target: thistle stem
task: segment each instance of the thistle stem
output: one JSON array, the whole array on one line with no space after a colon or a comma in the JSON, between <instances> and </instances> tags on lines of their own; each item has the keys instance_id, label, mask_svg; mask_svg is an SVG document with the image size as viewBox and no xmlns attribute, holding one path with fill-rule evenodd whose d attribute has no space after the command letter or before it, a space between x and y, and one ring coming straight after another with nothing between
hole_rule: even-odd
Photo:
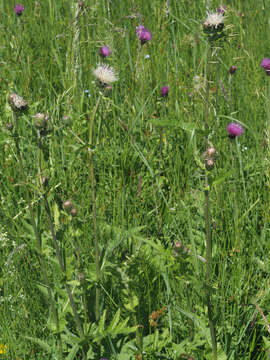
<instances>
[{"instance_id":1,"label":"thistle stem","mask_svg":"<svg viewBox=\"0 0 270 360\"><path fill-rule=\"evenodd\" d=\"M29 190L27 184L27 178L24 171L23 162L20 149L19 143L18 122L18 118L17 114L13 110L12 117L14 125L14 138L17 156L22 179L25 184L25 189L26 201L28 206L30 217L31 224L34 231L40 263L41 269L46 286L47 290L48 296L52 310L54 319L56 327L58 323L58 316L55 302L50 286L46 268L46 264L44 259L42 255L42 241L39 229L37 224L35 220L35 216L30 198L31 198ZM58 340L60 357L63 360L61 336ZM40 158L38 158L38 164L40 164Z\"/></svg>"},{"instance_id":2,"label":"thistle stem","mask_svg":"<svg viewBox=\"0 0 270 360\"><path fill-rule=\"evenodd\" d=\"M211 338L213 355L213 359L216 360L217 358L217 350L216 333L215 326L213 318L213 313L211 301L211 266L212 248L211 239L210 218L210 214L209 191L208 176L206 173L205 178L205 218L206 240L206 295L206 299L208 311L208 315L209 323Z\"/></svg>"},{"instance_id":3,"label":"thistle stem","mask_svg":"<svg viewBox=\"0 0 270 360\"><path fill-rule=\"evenodd\" d=\"M40 133L38 130L38 137L39 159L39 179L43 194L43 198L45 210L47 214L49 225L50 230L56 253L56 255L59 265L64 277L64 281L66 290L69 300L73 313L77 329L82 340L85 338L84 332L81 323L77 310L70 286L67 282L66 275L65 266L58 244L54 224L52 218L50 207L48 202L46 189L44 187L42 182L41 167L41 151L42 147L41 142ZM83 359L86 360L87 358L86 353L84 349L82 349L83 353Z\"/></svg>"},{"instance_id":4,"label":"thistle stem","mask_svg":"<svg viewBox=\"0 0 270 360\"><path fill-rule=\"evenodd\" d=\"M96 295L95 312L95 316L97 322L100 317L100 281L101 277L100 266L100 259L98 239L97 232L97 218L96 211L95 188L94 164L93 149L92 151L91 147L93 143L93 132L95 115L102 98L101 93L95 107L90 121L89 138L89 148L88 148L90 164L90 171L91 193L92 208L93 220L94 244L95 250L95 256L96 278Z\"/></svg>"}]
</instances>

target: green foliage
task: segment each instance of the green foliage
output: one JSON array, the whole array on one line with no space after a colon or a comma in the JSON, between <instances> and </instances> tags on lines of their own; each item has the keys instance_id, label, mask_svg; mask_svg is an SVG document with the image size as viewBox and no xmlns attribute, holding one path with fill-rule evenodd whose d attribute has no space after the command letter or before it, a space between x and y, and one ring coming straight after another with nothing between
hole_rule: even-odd
<instances>
[{"instance_id":1,"label":"green foliage","mask_svg":"<svg viewBox=\"0 0 270 360\"><path fill-rule=\"evenodd\" d=\"M133 1L36 1L24 0L24 13L18 17L14 12L14 2L1 0L0 5L1 55L0 201L0 359L65 359L70 360L107 358L112 360L145 359L212 359L212 349L207 312L206 294L211 291L214 320L217 330L218 360L265 360L269 354L268 312L270 303L269 280L269 211L270 205L269 138L270 134L269 79L259 65L262 59L270 56L268 3L262 0L231 0L227 5L224 34L217 42L209 42L202 29L208 1L173 0ZM209 189L212 242L211 284L205 282L206 248L204 192ZM112 66L120 77L110 90L99 87L92 73L99 62ZM28 101L28 112L12 112L8 98L14 91ZM233 120L243 125L244 134L233 142L227 138L226 125ZM151 30L153 39L141 46L136 35L136 28L140 23ZM205 151L210 145L216 148L214 169L206 171ZM101 59L97 51L106 44L113 51L108 58ZM163 85L169 86L168 98L160 96ZM210 10L215 11L220 3L210 0ZM233 76L228 71L233 64L237 69ZM41 121L36 113L43 113L47 120ZM256 309L254 302L260 306L265 318ZM209 177L209 187L205 186L205 173ZM71 209L62 205L71 200Z\"/></svg>"}]
</instances>

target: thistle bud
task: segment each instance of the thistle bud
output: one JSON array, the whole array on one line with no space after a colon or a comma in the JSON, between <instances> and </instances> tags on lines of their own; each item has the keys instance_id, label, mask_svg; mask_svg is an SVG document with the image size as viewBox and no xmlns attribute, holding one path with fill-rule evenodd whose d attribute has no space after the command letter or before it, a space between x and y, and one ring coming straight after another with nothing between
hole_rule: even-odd
<instances>
[{"instance_id":1,"label":"thistle bud","mask_svg":"<svg viewBox=\"0 0 270 360\"><path fill-rule=\"evenodd\" d=\"M43 129L43 130L47 128L48 122L48 115L46 115L42 113L38 113L34 116L35 120L35 125L37 129Z\"/></svg>"},{"instance_id":2,"label":"thistle bud","mask_svg":"<svg viewBox=\"0 0 270 360\"><path fill-rule=\"evenodd\" d=\"M71 211L71 215L73 216L77 216L77 214L78 212L76 208L72 208Z\"/></svg>"},{"instance_id":3,"label":"thistle bud","mask_svg":"<svg viewBox=\"0 0 270 360\"><path fill-rule=\"evenodd\" d=\"M206 152L207 152L207 155L211 158L215 155L216 151L217 150L213 147L209 147Z\"/></svg>"},{"instance_id":4,"label":"thistle bud","mask_svg":"<svg viewBox=\"0 0 270 360\"><path fill-rule=\"evenodd\" d=\"M13 129L13 124L11 122L7 122L9 123L6 123L6 129L11 132Z\"/></svg>"},{"instance_id":5,"label":"thistle bud","mask_svg":"<svg viewBox=\"0 0 270 360\"><path fill-rule=\"evenodd\" d=\"M63 208L66 210L70 210L72 207L73 206L71 201L70 200L66 200L63 204Z\"/></svg>"},{"instance_id":6,"label":"thistle bud","mask_svg":"<svg viewBox=\"0 0 270 360\"><path fill-rule=\"evenodd\" d=\"M215 164L215 163L213 159L209 158L210 159L206 159L205 164L207 170L209 171L213 169Z\"/></svg>"},{"instance_id":7,"label":"thistle bud","mask_svg":"<svg viewBox=\"0 0 270 360\"><path fill-rule=\"evenodd\" d=\"M44 176L44 178L43 176L41 182L42 180L42 183L43 187L46 188L47 187L49 182L49 178Z\"/></svg>"}]
</instances>

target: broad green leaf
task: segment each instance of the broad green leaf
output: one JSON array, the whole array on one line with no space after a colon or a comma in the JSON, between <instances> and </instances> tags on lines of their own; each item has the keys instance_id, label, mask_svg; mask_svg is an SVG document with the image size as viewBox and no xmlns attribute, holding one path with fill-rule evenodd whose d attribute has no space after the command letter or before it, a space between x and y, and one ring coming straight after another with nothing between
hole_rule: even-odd
<instances>
[{"instance_id":1,"label":"broad green leaf","mask_svg":"<svg viewBox=\"0 0 270 360\"><path fill-rule=\"evenodd\" d=\"M75 357L77 353L80 348L78 344L75 344L72 348L70 352L66 358L66 360L73 360Z\"/></svg>"},{"instance_id":2,"label":"broad green leaf","mask_svg":"<svg viewBox=\"0 0 270 360\"><path fill-rule=\"evenodd\" d=\"M112 321L111 322L109 326L106 330L108 332L109 332L113 331L118 324L119 323L120 315L120 307L115 314Z\"/></svg>"}]
</instances>

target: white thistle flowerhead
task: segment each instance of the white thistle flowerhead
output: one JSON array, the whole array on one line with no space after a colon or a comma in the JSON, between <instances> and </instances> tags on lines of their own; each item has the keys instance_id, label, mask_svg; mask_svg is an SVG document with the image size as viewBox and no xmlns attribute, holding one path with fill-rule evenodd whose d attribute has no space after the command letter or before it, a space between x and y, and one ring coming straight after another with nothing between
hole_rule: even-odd
<instances>
[{"instance_id":1,"label":"white thistle flowerhead","mask_svg":"<svg viewBox=\"0 0 270 360\"><path fill-rule=\"evenodd\" d=\"M114 69L111 67L105 64L99 64L97 68L94 71L93 69L93 74L97 79L100 83L100 84L104 86L109 85L118 80L118 77Z\"/></svg>"},{"instance_id":2,"label":"white thistle flowerhead","mask_svg":"<svg viewBox=\"0 0 270 360\"><path fill-rule=\"evenodd\" d=\"M203 26L204 30L209 32L214 31L219 31L223 29L224 25L224 18L223 14L216 12L212 12L214 13L208 13L208 15L206 19L203 24Z\"/></svg>"}]
</instances>

